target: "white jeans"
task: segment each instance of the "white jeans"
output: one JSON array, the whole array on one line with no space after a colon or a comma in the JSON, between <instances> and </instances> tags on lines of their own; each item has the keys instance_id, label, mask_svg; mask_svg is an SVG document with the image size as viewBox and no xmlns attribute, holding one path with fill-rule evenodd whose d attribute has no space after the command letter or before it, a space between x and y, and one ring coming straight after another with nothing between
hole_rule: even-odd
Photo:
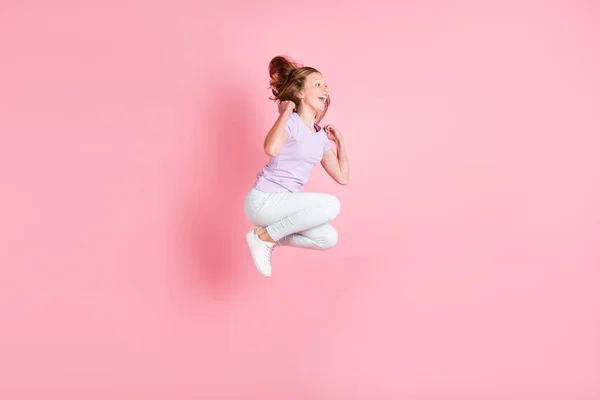
<instances>
[{"instance_id":1,"label":"white jeans","mask_svg":"<svg viewBox=\"0 0 600 400\"><path fill-rule=\"evenodd\" d=\"M332 195L312 192L278 193L270 194L251 188L245 199L244 208L248 220L257 227L265 227L269 235L279 245L323 250L333 247L337 243L338 237L337 231L329 223L340 213L340 201Z\"/></svg>"}]
</instances>

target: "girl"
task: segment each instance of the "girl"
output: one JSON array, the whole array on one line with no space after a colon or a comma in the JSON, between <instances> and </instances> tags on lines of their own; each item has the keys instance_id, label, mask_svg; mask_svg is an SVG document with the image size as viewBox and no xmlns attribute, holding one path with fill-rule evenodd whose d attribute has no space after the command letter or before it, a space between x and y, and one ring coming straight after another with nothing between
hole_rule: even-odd
<instances>
[{"instance_id":1,"label":"girl","mask_svg":"<svg viewBox=\"0 0 600 400\"><path fill-rule=\"evenodd\" d=\"M262 275L271 277L271 253L275 246L289 246L325 250L337 244L338 232L329 223L340 213L340 200L329 194L302 192L302 187L308 180L311 171L319 161L327 173L339 184L347 186L349 179L349 168L343 136L334 126L328 125L322 128L318 124L325 114L330 103L329 95L325 79L319 71L311 67L304 67L283 56L277 56L269 62L270 85L273 95L270 99L278 102L279 116L264 139L264 151L271 158L258 175L255 183L245 198L244 210L249 221L258 227L247 233L246 238L255 266ZM337 152L332 150L328 140L334 141Z\"/></svg>"}]
</instances>

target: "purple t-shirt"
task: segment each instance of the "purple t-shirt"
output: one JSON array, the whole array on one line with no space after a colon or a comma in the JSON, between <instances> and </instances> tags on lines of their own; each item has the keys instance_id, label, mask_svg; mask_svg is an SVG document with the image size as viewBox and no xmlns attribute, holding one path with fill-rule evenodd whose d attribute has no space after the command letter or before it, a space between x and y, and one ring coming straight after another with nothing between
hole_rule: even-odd
<instances>
[{"instance_id":1,"label":"purple t-shirt","mask_svg":"<svg viewBox=\"0 0 600 400\"><path fill-rule=\"evenodd\" d=\"M312 132L301 119L297 113L292 113L287 120L285 129L290 134L279 155L271 158L267 164L258 175L254 188L267 193L296 192L301 191L302 187L308 180L311 170L321 161L323 154L331 148L326 134L319 125L315 124L316 132Z\"/></svg>"}]
</instances>

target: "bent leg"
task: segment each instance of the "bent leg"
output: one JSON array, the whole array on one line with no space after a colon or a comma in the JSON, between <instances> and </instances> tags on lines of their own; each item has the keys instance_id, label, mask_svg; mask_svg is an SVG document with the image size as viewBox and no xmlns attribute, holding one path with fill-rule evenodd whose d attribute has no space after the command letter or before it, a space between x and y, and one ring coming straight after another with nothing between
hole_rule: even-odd
<instances>
[{"instance_id":1,"label":"bent leg","mask_svg":"<svg viewBox=\"0 0 600 400\"><path fill-rule=\"evenodd\" d=\"M324 224L336 218L340 211L340 201L335 197L328 194L306 192L266 194L255 193L246 199L246 214L251 222L257 226L264 227L271 238L276 241L293 234L306 231Z\"/></svg>"},{"instance_id":2,"label":"bent leg","mask_svg":"<svg viewBox=\"0 0 600 400\"><path fill-rule=\"evenodd\" d=\"M338 238L338 234L334 227L329 222L316 227L300 232L286 236L278 241L278 246L287 246L319 250L324 250L332 248L337 244Z\"/></svg>"}]
</instances>

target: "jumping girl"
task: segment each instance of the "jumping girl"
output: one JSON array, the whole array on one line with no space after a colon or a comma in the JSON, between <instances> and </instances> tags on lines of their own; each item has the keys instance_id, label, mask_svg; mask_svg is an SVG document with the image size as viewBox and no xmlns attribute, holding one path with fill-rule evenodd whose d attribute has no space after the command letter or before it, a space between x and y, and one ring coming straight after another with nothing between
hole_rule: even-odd
<instances>
[{"instance_id":1,"label":"jumping girl","mask_svg":"<svg viewBox=\"0 0 600 400\"><path fill-rule=\"evenodd\" d=\"M325 250L337 245L338 233L330 223L340 213L340 201L332 195L320 193L302 192L302 187L306 183L313 168L320 162L325 171L339 184L347 186L349 179L349 167L343 136L333 125L327 125L322 128L319 124L331 103L326 83L322 74L314 68L300 65L289 58L278 56L269 62L270 85L273 95L272 100L278 102L279 115L264 141L264 151L271 159L257 175L257 179L245 198L244 210L249 221L257 227L246 234L246 238L254 264L262 276L272 276L271 256L274 246L291 246L312 249ZM336 152L330 147L329 139L336 145Z\"/></svg>"}]
</instances>

